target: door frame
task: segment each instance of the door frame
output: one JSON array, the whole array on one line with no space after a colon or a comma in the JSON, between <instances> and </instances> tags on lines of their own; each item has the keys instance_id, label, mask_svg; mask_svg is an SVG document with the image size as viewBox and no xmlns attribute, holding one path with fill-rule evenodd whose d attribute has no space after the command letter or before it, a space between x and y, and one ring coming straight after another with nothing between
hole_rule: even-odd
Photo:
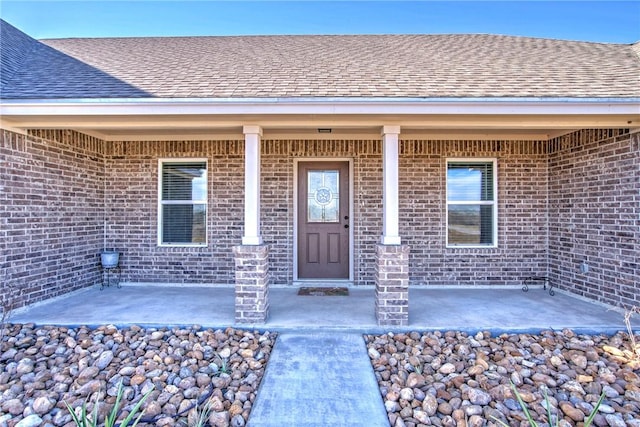
<instances>
[{"instance_id":1,"label":"door frame","mask_svg":"<svg viewBox=\"0 0 640 427\"><path fill-rule=\"evenodd\" d=\"M354 189L353 158L339 157L303 157L294 159L293 182L293 281L306 283L322 281L323 282L346 282L353 283L354 277L354 260L355 256L354 249L354 229L356 223L354 217ZM300 279L298 275L298 182L298 175L299 163L319 163L321 162L347 162L349 170L349 181L348 185L349 193L349 256L349 279Z\"/></svg>"}]
</instances>

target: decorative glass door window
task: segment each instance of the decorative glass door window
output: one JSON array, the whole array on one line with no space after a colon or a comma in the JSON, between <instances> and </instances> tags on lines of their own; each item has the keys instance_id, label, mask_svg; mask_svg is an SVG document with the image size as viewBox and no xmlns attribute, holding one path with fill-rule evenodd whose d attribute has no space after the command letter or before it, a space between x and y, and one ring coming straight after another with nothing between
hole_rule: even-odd
<instances>
[{"instance_id":1,"label":"decorative glass door window","mask_svg":"<svg viewBox=\"0 0 640 427\"><path fill-rule=\"evenodd\" d=\"M307 221L318 223L334 223L339 222L339 174L339 170L316 171L308 171L307 182L308 182L307 201Z\"/></svg>"}]
</instances>

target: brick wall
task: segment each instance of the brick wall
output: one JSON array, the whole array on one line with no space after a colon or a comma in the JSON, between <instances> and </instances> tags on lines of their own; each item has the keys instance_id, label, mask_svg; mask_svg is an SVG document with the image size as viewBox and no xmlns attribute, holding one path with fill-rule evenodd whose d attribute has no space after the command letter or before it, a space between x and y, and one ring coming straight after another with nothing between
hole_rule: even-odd
<instances>
[{"instance_id":1,"label":"brick wall","mask_svg":"<svg viewBox=\"0 0 640 427\"><path fill-rule=\"evenodd\" d=\"M94 138L68 131L37 132L37 135L28 136L0 130L0 260L2 291L5 295L16 290L16 308L78 289L99 282L99 252L102 247L103 205L104 200L102 143Z\"/></svg>"},{"instance_id":2,"label":"brick wall","mask_svg":"<svg viewBox=\"0 0 640 427\"><path fill-rule=\"evenodd\" d=\"M410 279L412 284L439 285L508 285L521 284L523 277L547 274L546 246L547 242L547 178L546 147L544 142L532 141L403 141L400 168L400 234L404 242L410 246ZM451 157L465 158L470 157L496 158L498 171L498 247L483 249L446 248L446 160Z\"/></svg>"},{"instance_id":3,"label":"brick wall","mask_svg":"<svg viewBox=\"0 0 640 427\"><path fill-rule=\"evenodd\" d=\"M585 130L555 139L550 143L549 180L550 195L549 252L551 277L561 288L588 298L623 307L639 306L640 297L640 133L631 135L625 130ZM584 261L590 266L587 274L581 272L580 265Z\"/></svg>"},{"instance_id":4,"label":"brick wall","mask_svg":"<svg viewBox=\"0 0 640 427\"><path fill-rule=\"evenodd\" d=\"M242 235L243 212L244 160L244 141L188 141L180 142L152 141L148 142L109 142L106 160L106 185L105 208L108 231L108 246L117 248L121 253L122 279L126 282L182 284L230 284L234 282L234 260L232 247L240 242ZM204 247L158 247L158 186L159 158L208 158L208 245Z\"/></svg>"}]
</instances>

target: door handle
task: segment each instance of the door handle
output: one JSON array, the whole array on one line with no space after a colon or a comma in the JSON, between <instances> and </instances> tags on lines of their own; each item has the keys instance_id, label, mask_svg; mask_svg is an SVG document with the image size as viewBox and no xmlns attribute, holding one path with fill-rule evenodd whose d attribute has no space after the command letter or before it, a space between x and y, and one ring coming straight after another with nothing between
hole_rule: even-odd
<instances>
[{"instance_id":1,"label":"door handle","mask_svg":"<svg viewBox=\"0 0 640 427\"><path fill-rule=\"evenodd\" d=\"M345 229L348 229L349 227L348 223L347 225L346 223L344 226Z\"/></svg>"}]
</instances>

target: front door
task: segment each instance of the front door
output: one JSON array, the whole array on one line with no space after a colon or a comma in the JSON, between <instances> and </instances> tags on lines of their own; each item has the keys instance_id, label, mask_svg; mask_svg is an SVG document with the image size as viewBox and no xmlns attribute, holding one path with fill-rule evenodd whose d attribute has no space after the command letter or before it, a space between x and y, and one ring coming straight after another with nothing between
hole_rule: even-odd
<instances>
[{"instance_id":1,"label":"front door","mask_svg":"<svg viewBox=\"0 0 640 427\"><path fill-rule=\"evenodd\" d=\"M349 162L298 162L298 169L298 275L298 279L349 279L349 202Z\"/></svg>"}]
</instances>

